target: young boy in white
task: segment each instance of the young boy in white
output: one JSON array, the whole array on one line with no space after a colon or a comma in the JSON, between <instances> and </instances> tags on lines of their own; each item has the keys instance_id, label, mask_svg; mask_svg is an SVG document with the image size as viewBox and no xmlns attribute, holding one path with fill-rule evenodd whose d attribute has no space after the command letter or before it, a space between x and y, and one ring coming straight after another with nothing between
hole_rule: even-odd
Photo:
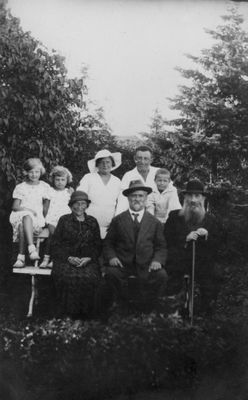
<instances>
[{"instance_id":1,"label":"young boy in white","mask_svg":"<svg viewBox=\"0 0 248 400\"><path fill-rule=\"evenodd\" d=\"M180 209L182 208L179 200L177 190L172 183L170 173L167 169L161 168L156 172L155 177L156 189L153 189L153 192L148 196L146 210L156 217L159 220L163 223L165 223L169 215L170 211Z\"/></svg>"}]
</instances>

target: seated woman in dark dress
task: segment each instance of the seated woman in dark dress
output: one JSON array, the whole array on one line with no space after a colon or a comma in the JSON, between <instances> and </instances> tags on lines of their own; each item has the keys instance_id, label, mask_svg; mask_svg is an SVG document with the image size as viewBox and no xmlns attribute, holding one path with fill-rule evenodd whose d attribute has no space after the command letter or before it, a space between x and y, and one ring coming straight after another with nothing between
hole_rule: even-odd
<instances>
[{"instance_id":1,"label":"seated woman in dark dress","mask_svg":"<svg viewBox=\"0 0 248 400\"><path fill-rule=\"evenodd\" d=\"M95 293L100 281L100 268L98 262L98 258L101 251L101 242L99 225L96 219L92 216L88 216L85 212L90 202L86 193L79 191L75 191L72 195L69 204L72 212L60 218L52 239L52 255L54 262L52 273L59 301L64 313L73 317L85 316L91 314L94 308L94 303Z\"/></svg>"}]
</instances>

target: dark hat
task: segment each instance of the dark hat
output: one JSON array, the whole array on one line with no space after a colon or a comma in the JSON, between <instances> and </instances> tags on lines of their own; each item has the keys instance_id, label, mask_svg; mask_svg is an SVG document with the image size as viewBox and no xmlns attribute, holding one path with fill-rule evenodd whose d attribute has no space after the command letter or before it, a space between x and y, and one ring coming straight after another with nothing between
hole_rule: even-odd
<instances>
[{"instance_id":1,"label":"dark hat","mask_svg":"<svg viewBox=\"0 0 248 400\"><path fill-rule=\"evenodd\" d=\"M201 194L207 196L209 193L205 191L204 186L201 182L201 181L197 179L193 179L189 181L186 186L186 187L187 188L180 193L187 194L193 194L191 193L197 194Z\"/></svg>"},{"instance_id":2,"label":"dark hat","mask_svg":"<svg viewBox=\"0 0 248 400\"><path fill-rule=\"evenodd\" d=\"M132 181L131 181L128 188L123 191L123 195L127 197L127 196L135 191L139 190L146 191L148 194L152 192L152 188L147 186L144 186L143 182L140 180L134 180Z\"/></svg>"},{"instance_id":3,"label":"dark hat","mask_svg":"<svg viewBox=\"0 0 248 400\"><path fill-rule=\"evenodd\" d=\"M85 192L81 191L76 191L72 193L70 200L68 204L70 207L77 201L85 201L89 204L91 202L88 198L88 196Z\"/></svg>"}]
</instances>

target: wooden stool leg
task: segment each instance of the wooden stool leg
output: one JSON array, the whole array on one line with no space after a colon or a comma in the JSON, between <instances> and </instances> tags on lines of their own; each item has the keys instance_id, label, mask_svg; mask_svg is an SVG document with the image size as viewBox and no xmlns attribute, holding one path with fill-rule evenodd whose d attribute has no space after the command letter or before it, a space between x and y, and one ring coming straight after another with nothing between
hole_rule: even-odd
<instances>
[{"instance_id":1,"label":"wooden stool leg","mask_svg":"<svg viewBox=\"0 0 248 400\"><path fill-rule=\"evenodd\" d=\"M31 295L29 304L29 308L28 312L27 317L31 317L33 313L33 306L35 297L36 287L35 277L33 274L31 277Z\"/></svg>"}]
</instances>

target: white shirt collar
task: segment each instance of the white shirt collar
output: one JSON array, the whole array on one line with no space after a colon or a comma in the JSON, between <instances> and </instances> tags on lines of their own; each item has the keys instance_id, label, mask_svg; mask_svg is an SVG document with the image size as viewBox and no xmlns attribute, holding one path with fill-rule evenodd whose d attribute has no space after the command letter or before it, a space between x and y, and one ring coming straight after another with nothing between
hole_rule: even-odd
<instances>
[{"instance_id":1,"label":"white shirt collar","mask_svg":"<svg viewBox=\"0 0 248 400\"><path fill-rule=\"evenodd\" d=\"M170 181L168 186L164 191L160 192L157 187L157 185L154 186L156 186L154 191L157 193L162 195L163 194L169 192L176 189L175 188L173 185L173 183L174 182Z\"/></svg>"},{"instance_id":2,"label":"white shirt collar","mask_svg":"<svg viewBox=\"0 0 248 400\"><path fill-rule=\"evenodd\" d=\"M130 209L129 207L129 211L131 215L131 217L134 221L134 216L131 214L138 214L138 218L137 216L138 222L141 222L142 219L145 211L145 208L138 212Z\"/></svg>"}]
</instances>

